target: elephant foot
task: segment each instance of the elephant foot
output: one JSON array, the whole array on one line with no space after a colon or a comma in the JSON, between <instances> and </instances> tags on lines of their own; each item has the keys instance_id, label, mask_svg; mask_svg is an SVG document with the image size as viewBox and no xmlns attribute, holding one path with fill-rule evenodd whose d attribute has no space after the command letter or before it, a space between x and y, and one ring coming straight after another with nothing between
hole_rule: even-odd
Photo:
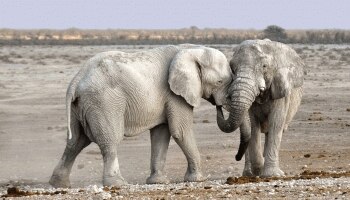
<instances>
[{"instance_id":1,"label":"elephant foot","mask_svg":"<svg viewBox=\"0 0 350 200\"><path fill-rule=\"evenodd\" d=\"M105 186L112 187L110 186L120 187L124 185L128 184L124 179L124 178L116 176L111 176L113 177L104 177L103 180L103 186Z\"/></svg>"},{"instance_id":2,"label":"elephant foot","mask_svg":"<svg viewBox=\"0 0 350 200\"><path fill-rule=\"evenodd\" d=\"M263 170L263 166L259 166L255 167L252 167L252 172L253 176L260 176L261 175Z\"/></svg>"},{"instance_id":3,"label":"elephant foot","mask_svg":"<svg viewBox=\"0 0 350 200\"><path fill-rule=\"evenodd\" d=\"M206 179L208 178L204 177L203 176L200 172L196 172L194 173L186 173L184 180L186 182L202 182L208 180Z\"/></svg>"},{"instance_id":4,"label":"elephant foot","mask_svg":"<svg viewBox=\"0 0 350 200\"><path fill-rule=\"evenodd\" d=\"M71 187L70 183L69 178L63 178L60 176L56 175L52 175L49 181L49 184L55 188L69 188Z\"/></svg>"},{"instance_id":5,"label":"elephant foot","mask_svg":"<svg viewBox=\"0 0 350 200\"><path fill-rule=\"evenodd\" d=\"M244 169L242 175L242 176L247 177L253 177L254 175L251 170L252 169Z\"/></svg>"},{"instance_id":6,"label":"elephant foot","mask_svg":"<svg viewBox=\"0 0 350 200\"><path fill-rule=\"evenodd\" d=\"M150 177L147 178L146 183L149 184L169 184L170 182L168 178L164 175L158 174L158 173L156 174L151 174Z\"/></svg>"},{"instance_id":7,"label":"elephant foot","mask_svg":"<svg viewBox=\"0 0 350 200\"><path fill-rule=\"evenodd\" d=\"M278 177L285 176L285 174L279 167L275 166L273 167L265 167L263 171L262 172L261 176L264 177Z\"/></svg>"},{"instance_id":8,"label":"elephant foot","mask_svg":"<svg viewBox=\"0 0 350 200\"><path fill-rule=\"evenodd\" d=\"M248 162L246 162L243 170L242 176L247 177L253 177L254 175L251 169L251 164Z\"/></svg>"}]
</instances>

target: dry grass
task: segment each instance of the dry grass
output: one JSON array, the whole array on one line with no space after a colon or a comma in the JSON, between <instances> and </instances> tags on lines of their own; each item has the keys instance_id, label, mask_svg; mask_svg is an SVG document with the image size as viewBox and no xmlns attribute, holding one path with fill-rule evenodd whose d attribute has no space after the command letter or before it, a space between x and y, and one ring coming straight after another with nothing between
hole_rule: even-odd
<instances>
[{"instance_id":1,"label":"dry grass","mask_svg":"<svg viewBox=\"0 0 350 200\"><path fill-rule=\"evenodd\" d=\"M199 29L195 27L178 29L168 30L125 30L119 29L97 30L70 29L62 30L26 30L0 29L0 44L7 45L88 45L105 45L128 44L133 45L148 44L167 44L190 43L219 44L236 44L248 39L261 39L266 37L263 30L256 30L252 29L248 30L226 29ZM286 30L286 38L281 42L290 43L308 43L333 44L350 43L350 30Z\"/></svg>"}]
</instances>

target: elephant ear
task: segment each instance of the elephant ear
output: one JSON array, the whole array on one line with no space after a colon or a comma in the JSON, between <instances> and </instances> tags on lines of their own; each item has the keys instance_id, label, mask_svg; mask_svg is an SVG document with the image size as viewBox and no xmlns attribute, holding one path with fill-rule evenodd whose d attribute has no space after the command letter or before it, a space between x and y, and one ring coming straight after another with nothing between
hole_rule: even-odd
<instances>
[{"instance_id":1,"label":"elephant ear","mask_svg":"<svg viewBox=\"0 0 350 200\"><path fill-rule=\"evenodd\" d=\"M203 56L205 49L185 49L176 54L171 63L169 70L169 77L168 81L170 85L170 89L176 94L182 96L191 106L196 107L200 105L200 100L202 96L201 69L205 66L204 59L199 59Z\"/></svg>"},{"instance_id":2,"label":"elephant ear","mask_svg":"<svg viewBox=\"0 0 350 200\"><path fill-rule=\"evenodd\" d=\"M290 94L292 88L302 87L303 83L304 67L304 63L295 51L286 46L283 46L282 51L279 52L280 53L282 52L282 56L277 59L277 63L281 63L277 67L271 86L271 90L272 98L275 99L282 98Z\"/></svg>"},{"instance_id":3,"label":"elephant ear","mask_svg":"<svg viewBox=\"0 0 350 200\"><path fill-rule=\"evenodd\" d=\"M233 74L236 74L237 68L237 64L236 66L234 58L232 58L229 63L231 70Z\"/></svg>"}]
</instances>

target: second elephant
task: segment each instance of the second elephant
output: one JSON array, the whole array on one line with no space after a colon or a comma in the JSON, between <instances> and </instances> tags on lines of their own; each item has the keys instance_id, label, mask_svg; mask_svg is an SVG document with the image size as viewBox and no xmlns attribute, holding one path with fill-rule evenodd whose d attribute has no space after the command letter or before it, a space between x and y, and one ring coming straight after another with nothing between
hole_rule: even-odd
<instances>
[{"instance_id":1,"label":"second elephant","mask_svg":"<svg viewBox=\"0 0 350 200\"><path fill-rule=\"evenodd\" d=\"M247 147L247 141L249 141L248 151L246 153L246 161L243 175L270 176L283 176L284 172L279 168L279 151L283 131L287 129L288 125L296 113L301 101L304 70L304 64L302 60L293 49L284 44L267 40L250 40L244 42L237 47L230 64L232 70L234 74L234 80L228 92L229 94L226 108L230 113L229 118L225 120L220 107L217 108L217 121L221 130L225 132L231 132L240 127L241 135L246 135L246 137L241 139L241 144L236 157L236 161L241 159ZM260 138L261 132L266 134L264 153L262 153L260 145Z\"/></svg>"}]
</instances>

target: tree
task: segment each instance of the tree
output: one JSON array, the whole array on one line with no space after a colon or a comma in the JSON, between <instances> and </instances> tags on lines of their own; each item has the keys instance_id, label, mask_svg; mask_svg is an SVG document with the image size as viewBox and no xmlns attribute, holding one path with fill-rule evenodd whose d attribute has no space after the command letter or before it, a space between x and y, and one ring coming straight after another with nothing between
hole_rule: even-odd
<instances>
[{"instance_id":1,"label":"tree","mask_svg":"<svg viewBox=\"0 0 350 200\"><path fill-rule=\"evenodd\" d=\"M267 26L263 31L264 37L275 41L284 42L287 40L287 35L284 28L283 30L283 28L276 25L269 25L271 26Z\"/></svg>"}]
</instances>

